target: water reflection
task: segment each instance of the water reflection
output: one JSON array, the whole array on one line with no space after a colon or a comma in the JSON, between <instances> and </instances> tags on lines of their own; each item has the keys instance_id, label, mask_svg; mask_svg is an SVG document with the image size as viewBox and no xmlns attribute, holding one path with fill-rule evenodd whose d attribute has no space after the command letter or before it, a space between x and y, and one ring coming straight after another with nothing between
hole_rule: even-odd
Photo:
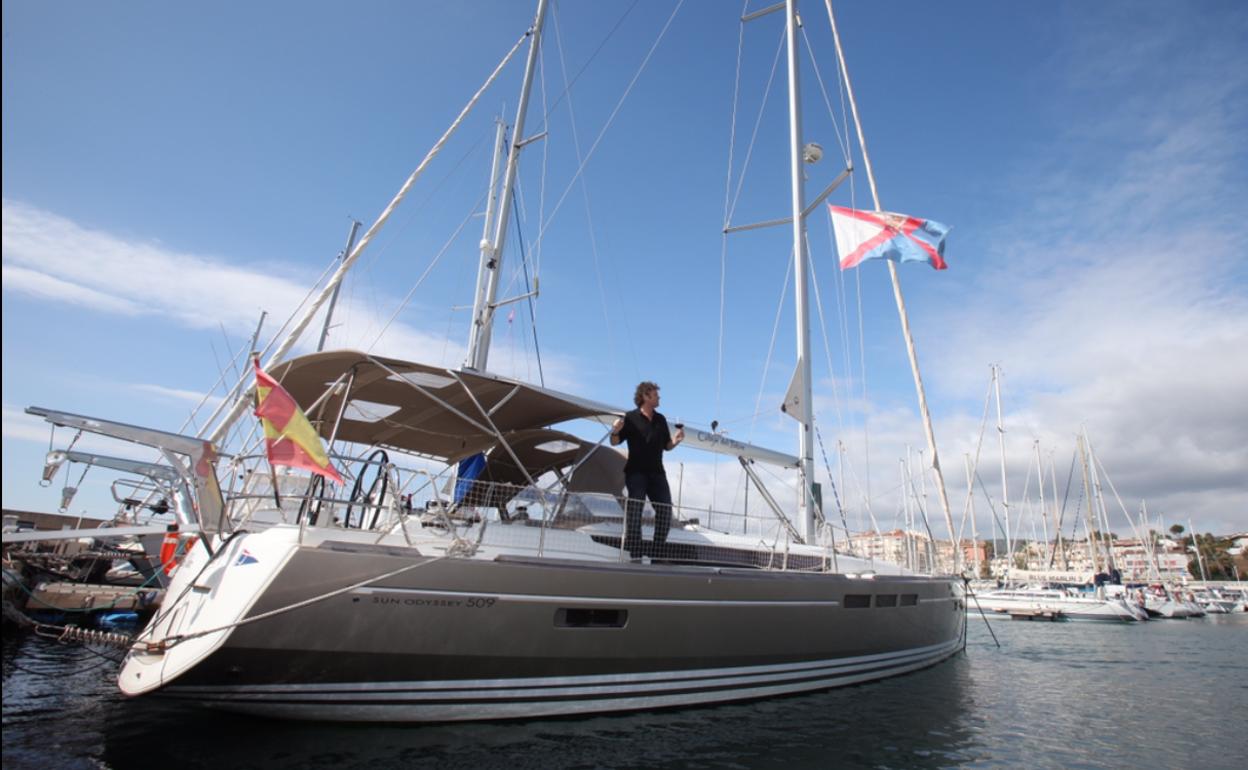
<instances>
[{"instance_id":1,"label":"water reflection","mask_svg":"<svg viewBox=\"0 0 1248 770\"><path fill-rule=\"evenodd\" d=\"M961 655L933 668L882 682L813 694L736 704L629 714L513 722L428 725L310 725L156 706L146 701L129 702L107 720L104 762L121 768L140 752L156 756L182 755L184 767L506 767L510 769L564 767L820 767L909 768L946 767L975 759L974 732L968 725L968 661ZM187 757L188 726L212 742L211 757Z\"/></svg>"},{"instance_id":2,"label":"water reflection","mask_svg":"<svg viewBox=\"0 0 1248 770\"><path fill-rule=\"evenodd\" d=\"M1000 649L977 618L970 628L968 652L920 672L875 683L812 694L735 704L623 715L497 723L425 725L310 724L231 715L148 699L127 700L115 690L115 667L82 648L5 630L4 642L4 768L285 768L290 767L381 768L687 768L927 768L971 766L1047 768L1087 767L1236 767L1245 754L1243 718L1248 706L1248 614L1230 618L1114 625L993 621Z\"/></svg>"}]
</instances>

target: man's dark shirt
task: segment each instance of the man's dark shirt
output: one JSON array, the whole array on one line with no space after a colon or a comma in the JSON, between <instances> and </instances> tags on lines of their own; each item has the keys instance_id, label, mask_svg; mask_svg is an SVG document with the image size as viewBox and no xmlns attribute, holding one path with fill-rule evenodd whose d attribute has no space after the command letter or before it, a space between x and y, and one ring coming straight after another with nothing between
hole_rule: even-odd
<instances>
[{"instance_id":1,"label":"man's dark shirt","mask_svg":"<svg viewBox=\"0 0 1248 770\"><path fill-rule=\"evenodd\" d=\"M648 420L638 408L624 414L624 424L619 433L620 437L628 443L628 458L624 470L626 474L637 472L650 473L664 473L662 457L671 437L667 422L661 413L655 412L652 419Z\"/></svg>"}]
</instances>

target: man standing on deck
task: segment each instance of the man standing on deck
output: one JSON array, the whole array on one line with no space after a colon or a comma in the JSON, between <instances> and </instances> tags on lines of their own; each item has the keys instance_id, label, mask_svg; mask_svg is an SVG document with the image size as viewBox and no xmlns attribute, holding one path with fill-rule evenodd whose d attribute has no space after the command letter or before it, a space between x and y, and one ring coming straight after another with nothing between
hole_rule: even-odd
<instances>
[{"instance_id":1,"label":"man standing on deck","mask_svg":"<svg viewBox=\"0 0 1248 770\"><path fill-rule=\"evenodd\" d=\"M634 402L637 407L613 423L610 444L615 446L624 441L628 441L628 458L624 469L627 492L625 532L623 546L635 561L642 555L641 518L645 499L649 499L655 511L654 555L658 556L666 541L671 521L671 495L662 461L663 451L672 449L684 439L683 425L677 424L676 435L671 434L665 417L656 410L660 402L659 385L649 381L643 381L636 388Z\"/></svg>"}]
</instances>

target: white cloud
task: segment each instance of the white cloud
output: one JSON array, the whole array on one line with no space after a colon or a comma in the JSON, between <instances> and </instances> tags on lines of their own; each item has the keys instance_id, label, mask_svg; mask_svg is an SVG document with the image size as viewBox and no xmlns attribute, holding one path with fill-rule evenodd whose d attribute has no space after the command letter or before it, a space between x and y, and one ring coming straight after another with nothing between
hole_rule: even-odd
<instances>
[{"instance_id":1,"label":"white cloud","mask_svg":"<svg viewBox=\"0 0 1248 770\"><path fill-rule=\"evenodd\" d=\"M1082 22L1067 54L1078 64L1068 85L1093 103L1065 116L1067 129L1046 151L1061 147L1060 154L1025 159L1016 171L1018 214L1001 223L988 251L995 266L980 273L944 319L948 334L935 342L933 377L944 393L982 393L990 361L1003 365L1011 497L1020 493L1027 468L1034 468L1033 439L1056 455L1062 487L1076 435L1084 426L1132 515L1145 500L1151 512L1195 520L1198 528L1230 531L1248 512L1248 327L1248 299L1242 266L1248 239L1243 130L1248 80L1241 53L1211 43L1175 59L1190 31L1163 26L1146 38ZM993 495L1000 499L996 443L990 428L988 453L994 472L982 474ZM976 418L950 418L959 428L938 427L938 435L963 435ZM942 447L957 448L959 443L942 437ZM1115 528L1126 529L1118 510Z\"/></svg>"},{"instance_id":2,"label":"white cloud","mask_svg":"<svg viewBox=\"0 0 1248 770\"><path fill-rule=\"evenodd\" d=\"M185 402L198 406L202 403L209 411L219 405L222 399L217 396L205 396L203 392L180 389L176 389L154 384L141 383L132 386L137 390L147 393L154 394L170 400Z\"/></svg>"},{"instance_id":3,"label":"white cloud","mask_svg":"<svg viewBox=\"0 0 1248 770\"><path fill-rule=\"evenodd\" d=\"M117 297L30 269L6 264L3 268L3 285L5 290L17 291L39 299L63 302L105 312L134 316L143 313L142 308L123 298Z\"/></svg>"},{"instance_id":4,"label":"white cloud","mask_svg":"<svg viewBox=\"0 0 1248 770\"><path fill-rule=\"evenodd\" d=\"M268 274L166 249L158 244L132 242L98 230L83 227L67 219L7 198L3 203L4 260L7 268L14 266L43 275L46 283L56 282L69 283L109 297L130 313L141 312L174 319L194 328L216 328L220 322L232 329L252 329L260 307L287 313L299 304L307 290L294 283ZM25 291L32 282L28 281L4 288ZM108 312L116 307L96 306Z\"/></svg>"},{"instance_id":5,"label":"white cloud","mask_svg":"<svg viewBox=\"0 0 1248 770\"><path fill-rule=\"evenodd\" d=\"M81 226L65 218L7 198L3 205L4 289L44 299L78 304L101 312L128 315L150 314L195 329L215 329L222 325L236 333L251 334L262 307L272 318L285 320L304 302L312 276L306 282L280 275L289 268L266 266L265 271L232 265L225 261L175 251L158 244L138 242ZM328 345L362 349L381 355L458 367L466 353L466 342L397 322L387 325L375 310L375 297L366 303L343 296L339 303ZM576 364L563 356L547 354L542 358L547 381L552 387L570 387L575 381ZM524 356L518 360L497 344L491 367L500 373L536 379ZM315 319L294 352L310 352L314 347L321 321Z\"/></svg>"}]
</instances>

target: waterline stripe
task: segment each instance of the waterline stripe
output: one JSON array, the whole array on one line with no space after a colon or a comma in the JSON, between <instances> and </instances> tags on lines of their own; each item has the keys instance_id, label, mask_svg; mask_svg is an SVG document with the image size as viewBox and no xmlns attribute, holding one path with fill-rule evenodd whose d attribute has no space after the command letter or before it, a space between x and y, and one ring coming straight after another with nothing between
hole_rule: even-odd
<instances>
[{"instance_id":1,"label":"waterline stripe","mask_svg":"<svg viewBox=\"0 0 1248 770\"><path fill-rule=\"evenodd\" d=\"M839 671L850 672L904 665L928 657L952 652L960 646L962 640L956 639L945 643L891 653L788 664L709 669L581 676L475 680L448 680L424 682L374 682L315 684L200 686L180 687L172 684L167 690L185 694L217 694L240 693L265 694L322 694L366 692L375 696L388 692L399 693L429 692L434 693L473 692L492 692L588 689L623 685L643 689L650 684L663 685L703 683L710 686L729 681L761 681L814 675L827 676Z\"/></svg>"},{"instance_id":2,"label":"waterline stripe","mask_svg":"<svg viewBox=\"0 0 1248 770\"><path fill-rule=\"evenodd\" d=\"M364 717L436 719L490 718L629 709L727 701L814 690L863 682L909 672L932 665L955 653L957 647L919 659L889 665L795 679L764 679L711 684L707 681L701 687L671 686L664 689L562 692L517 693L485 693L490 697L474 699L471 692L458 693L458 697L432 697L378 700L375 693L361 692L363 699L343 700L294 695L278 698L266 697L261 693L237 693L233 695L203 696L169 692L172 697L228 706L258 713L345 717L355 714Z\"/></svg>"}]
</instances>

